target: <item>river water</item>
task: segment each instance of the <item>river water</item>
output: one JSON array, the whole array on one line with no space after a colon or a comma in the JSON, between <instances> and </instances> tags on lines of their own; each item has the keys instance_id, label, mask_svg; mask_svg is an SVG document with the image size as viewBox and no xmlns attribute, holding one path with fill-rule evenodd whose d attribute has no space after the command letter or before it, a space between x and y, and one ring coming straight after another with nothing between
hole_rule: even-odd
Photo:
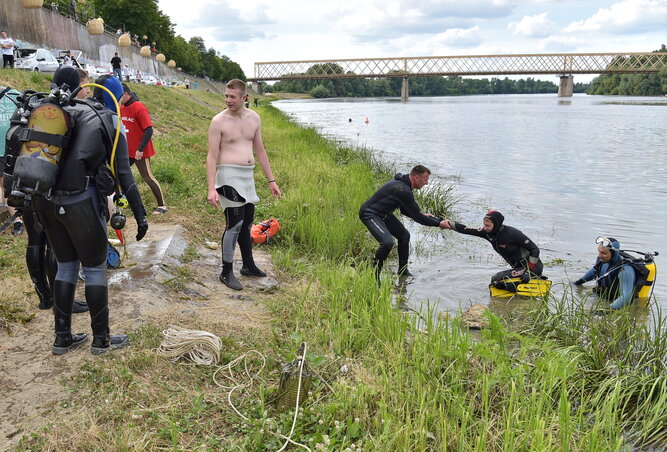
<instances>
[{"instance_id":1,"label":"river water","mask_svg":"<svg viewBox=\"0 0 667 452\"><path fill-rule=\"evenodd\" d=\"M273 103L299 124L317 129L323 135L355 145L370 147L401 172L407 172L415 164L423 164L432 170L431 183L452 183L458 200L453 218L468 225L481 225L483 214L492 208L505 214L505 223L519 228L540 247L546 275L554 282L554 291L561 292L593 265L596 257L596 236L617 237L623 249L662 252L657 259L658 273L653 302L667 309L667 279L659 277L667 259L667 98L593 96L579 95L565 99L551 95L511 95L411 98L406 102L391 98L306 100L286 100ZM424 228L405 218L412 235L410 270L414 275L403 288L410 304L417 308L426 301L439 311L456 311L473 303L492 305L501 311L508 302L489 297L488 282L492 274L508 267L485 240L433 228Z\"/></svg>"}]
</instances>

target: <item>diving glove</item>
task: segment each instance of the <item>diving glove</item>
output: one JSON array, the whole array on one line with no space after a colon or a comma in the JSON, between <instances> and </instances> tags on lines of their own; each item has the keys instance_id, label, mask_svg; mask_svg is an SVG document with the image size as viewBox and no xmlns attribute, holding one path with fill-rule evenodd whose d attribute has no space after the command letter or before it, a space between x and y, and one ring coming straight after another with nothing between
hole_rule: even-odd
<instances>
[{"instance_id":1,"label":"diving glove","mask_svg":"<svg viewBox=\"0 0 667 452\"><path fill-rule=\"evenodd\" d=\"M148 229L148 223L145 218L138 218L136 219L137 225L137 231L136 240L139 241L145 236Z\"/></svg>"}]
</instances>

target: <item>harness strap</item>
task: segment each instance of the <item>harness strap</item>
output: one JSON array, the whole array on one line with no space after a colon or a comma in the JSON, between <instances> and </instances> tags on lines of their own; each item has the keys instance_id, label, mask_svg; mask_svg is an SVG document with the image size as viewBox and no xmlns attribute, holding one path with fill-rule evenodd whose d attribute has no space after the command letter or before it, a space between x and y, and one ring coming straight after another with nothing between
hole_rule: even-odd
<instances>
[{"instance_id":1,"label":"harness strap","mask_svg":"<svg viewBox=\"0 0 667 452\"><path fill-rule=\"evenodd\" d=\"M65 149L69 141L69 138L65 136L43 132L28 128L25 128L19 131L18 138L19 142L36 141L45 143L59 147Z\"/></svg>"}]
</instances>

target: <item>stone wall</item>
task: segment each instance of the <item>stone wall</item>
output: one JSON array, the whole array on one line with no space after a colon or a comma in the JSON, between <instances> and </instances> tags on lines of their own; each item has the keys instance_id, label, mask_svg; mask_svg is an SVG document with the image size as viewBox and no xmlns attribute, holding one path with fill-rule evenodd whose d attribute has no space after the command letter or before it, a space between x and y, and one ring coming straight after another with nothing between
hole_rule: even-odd
<instances>
[{"instance_id":1,"label":"stone wall","mask_svg":"<svg viewBox=\"0 0 667 452\"><path fill-rule=\"evenodd\" d=\"M224 88L222 84L206 80L171 69L164 63L157 62L153 56L149 58L143 57L139 54L139 48L134 46L122 47L118 46L118 37L106 32L102 35L89 35L86 26L45 8L27 9L21 6L20 0L0 0L0 30L5 30L7 34L24 47L50 48L56 56L59 50L76 49L82 51L84 56L91 64L109 66L114 53L118 52L122 62L135 71L147 72L166 79L190 79L192 85L197 81L200 89L210 89L224 94Z\"/></svg>"}]
</instances>

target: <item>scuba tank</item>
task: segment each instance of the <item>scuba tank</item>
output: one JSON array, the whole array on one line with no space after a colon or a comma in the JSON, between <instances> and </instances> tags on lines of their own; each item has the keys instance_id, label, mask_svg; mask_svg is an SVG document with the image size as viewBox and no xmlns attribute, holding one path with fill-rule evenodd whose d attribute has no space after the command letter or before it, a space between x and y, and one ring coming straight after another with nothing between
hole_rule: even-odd
<instances>
[{"instance_id":1,"label":"scuba tank","mask_svg":"<svg viewBox=\"0 0 667 452\"><path fill-rule=\"evenodd\" d=\"M7 156L13 155L11 189L7 195L9 205L17 208L29 206L32 196L48 197L56 183L60 162L69 140L69 132L72 125L70 116L62 107L70 102L70 94L60 88L55 88L48 95L44 93L24 92L22 96L22 104L11 119L11 126L7 134Z\"/></svg>"}]
</instances>

